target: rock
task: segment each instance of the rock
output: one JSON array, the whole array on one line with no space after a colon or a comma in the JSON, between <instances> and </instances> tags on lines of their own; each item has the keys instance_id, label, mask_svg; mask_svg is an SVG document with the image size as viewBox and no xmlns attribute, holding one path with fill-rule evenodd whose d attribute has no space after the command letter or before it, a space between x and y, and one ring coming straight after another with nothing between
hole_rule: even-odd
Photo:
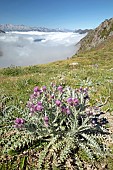
<instances>
[{"instance_id":1,"label":"rock","mask_svg":"<svg viewBox=\"0 0 113 170\"><path fill-rule=\"evenodd\" d=\"M76 62L72 63L71 63L68 65L74 67L78 65L78 63Z\"/></svg>"}]
</instances>

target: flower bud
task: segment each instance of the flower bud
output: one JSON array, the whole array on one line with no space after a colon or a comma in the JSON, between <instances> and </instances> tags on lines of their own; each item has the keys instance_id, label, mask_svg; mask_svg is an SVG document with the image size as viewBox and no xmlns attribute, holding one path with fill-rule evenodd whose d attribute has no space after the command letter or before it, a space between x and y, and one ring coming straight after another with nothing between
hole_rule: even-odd
<instances>
[{"instance_id":1,"label":"flower bud","mask_svg":"<svg viewBox=\"0 0 113 170\"><path fill-rule=\"evenodd\" d=\"M49 121L49 120L48 116L45 116L44 119L44 123L46 127L48 127Z\"/></svg>"}]
</instances>

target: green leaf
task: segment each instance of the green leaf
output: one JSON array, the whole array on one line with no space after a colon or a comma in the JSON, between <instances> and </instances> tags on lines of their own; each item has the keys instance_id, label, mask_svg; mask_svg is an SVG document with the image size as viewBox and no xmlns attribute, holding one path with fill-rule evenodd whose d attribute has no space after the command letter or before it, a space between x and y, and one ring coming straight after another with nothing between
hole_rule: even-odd
<instances>
[{"instance_id":1,"label":"green leaf","mask_svg":"<svg viewBox=\"0 0 113 170\"><path fill-rule=\"evenodd\" d=\"M21 158L20 163L20 168L21 170L25 170L26 169L27 157L28 156L23 156L25 157Z\"/></svg>"}]
</instances>

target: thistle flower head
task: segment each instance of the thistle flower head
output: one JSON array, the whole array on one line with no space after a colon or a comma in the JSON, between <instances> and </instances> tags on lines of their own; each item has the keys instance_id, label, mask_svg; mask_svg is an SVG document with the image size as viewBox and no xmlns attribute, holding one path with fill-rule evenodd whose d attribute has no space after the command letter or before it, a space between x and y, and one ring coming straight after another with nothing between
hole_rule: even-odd
<instances>
[{"instance_id":1,"label":"thistle flower head","mask_svg":"<svg viewBox=\"0 0 113 170\"><path fill-rule=\"evenodd\" d=\"M34 88L34 92L39 92L40 90L41 89L37 86L35 87Z\"/></svg>"},{"instance_id":2,"label":"thistle flower head","mask_svg":"<svg viewBox=\"0 0 113 170\"><path fill-rule=\"evenodd\" d=\"M25 121L21 118L16 118L15 123L18 124L23 124L24 122Z\"/></svg>"},{"instance_id":3,"label":"thistle flower head","mask_svg":"<svg viewBox=\"0 0 113 170\"><path fill-rule=\"evenodd\" d=\"M72 98L68 98L67 100L67 104L68 102L69 104L73 102L73 99Z\"/></svg>"},{"instance_id":4,"label":"thistle flower head","mask_svg":"<svg viewBox=\"0 0 113 170\"><path fill-rule=\"evenodd\" d=\"M61 101L60 100L56 100L56 102L55 102L58 107L61 105Z\"/></svg>"},{"instance_id":5,"label":"thistle flower head","mask_svg":"<svg viewBox=\"0 0 113 170\"><path fill-rule=\"evenodd\" d=\"M43 106L38 104L35 106L35 111L42 111L43 110Z\"/></svg>"},{"instance_id":6,"label":"thistle flower head","mask_svg":"<svg viewBox=\"0 0 113 170\"><path fill-rule=\"evenodd\" d=\"M62 92L63 88L62 86L58 86L57 90L61 92Z\"/></svg>"},{"instance_id":7,"label":"thistle flower head","mask_svg":"<svg viewBox=\"0 0 113 170\"><path fill-rule=\"evenodd\" d=\"M43 104L41 103L43 102L39 101L36 103L41 106Z\"/></svg>"},{"instance_id":8,"label":"thistle flower head","mask_svg":"<svg viewBox=\"0 0 113 170\"><path fill-rule=\"evenodd\" d=\"M24 122L24 119L20 118L15 118L17 119L13 122L15 123L14 127L17 128L21 128L24 124L25 120Z\"/></svg>"},{"instance_id":9,"label":"thistle flower head","mask_svg":"<svg viewBox=\"0 0 113 170\"><path fill-rule=\"evenodd\" d=\"M79 100L76 98L72 100L74 101L73 102L75 106L79 104Z\"/></svg>"},{"instance_id":10,"label":"thistle flower head","mask_svg":"<svg viewBox=\"0 0 113 170\"><path fill-rule=\"evenodd\" d=\"M73 99L72 98L68 98L67 101L68 104L72 106L73 106Z\"/></svg>"}]
</instances>

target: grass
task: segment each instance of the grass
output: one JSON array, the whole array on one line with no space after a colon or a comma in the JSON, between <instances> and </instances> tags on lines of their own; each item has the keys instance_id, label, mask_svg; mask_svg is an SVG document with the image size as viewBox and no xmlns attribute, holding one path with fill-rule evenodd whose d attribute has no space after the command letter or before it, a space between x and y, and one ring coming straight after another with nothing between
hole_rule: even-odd
<instances>
[{"instance_id":1,"label":"grass","mask_svg":"<svg viewBox=\"0 0 113 170\"><path fill-rule=\"evenodd\" d=\"M18 103L20 102L26 104L26 102L34 86L49 85L51 82L64 83L73 87L76 88L79 86L90 86L90 88L92 88L93 93L92 93L94 101L95 100L101 96L102 96L104 101L104 97L110 96L109 102L108 103L106 107L110 106L109 107L110 110L113 111L113 107L112 105L113 99L113 95L112 91L113 87L113 52L112 48L113 44L113 40L109 40L104 48L98 47L98 49L94 49L90 51L83 54L83 53L76 55L71 58L67 60L59 61L43 65L32 66L26 67L12 67L1 69L0 70L0 86L1 94L4 95L10 96L13 98L13 102L17 104ZM75 62L79 63L77 64L79 65L73 66L69 65Z\"/></svg>"},{"instance_id":2,"label":"grass","mask_svg":"<svg viewBox=\"0 0 113 170\"><path fill-rule=\"evenodd\" d=\"M77 88L81 86L86 87L86 86L90 88L92 92L91 95L91 105L96 104L97 100L99 100L104 103L106 99L109 95L109 99L107 103L103 108L103 110L108 110L111 114L112 117L113 115L113 60L113 39L110 39L96 48L86 52L75 55L71 58L66 60L40 65L25 67L12 67L0 69L0 88L1 98L7 97L7 95L10 99L6 98L7 102L8 105L13 104L20 107L25 107L26 103L28 100L29 96L32 92L34 86L50 85L51 82L54 82L58 84L64 84L74 87L72 88ZM113 163L113 159L110 158L108 159L109 169L112 169ZM73 66L70 64L74 63L78 63L77 65Z\"/></svg>"}]
</instances>

